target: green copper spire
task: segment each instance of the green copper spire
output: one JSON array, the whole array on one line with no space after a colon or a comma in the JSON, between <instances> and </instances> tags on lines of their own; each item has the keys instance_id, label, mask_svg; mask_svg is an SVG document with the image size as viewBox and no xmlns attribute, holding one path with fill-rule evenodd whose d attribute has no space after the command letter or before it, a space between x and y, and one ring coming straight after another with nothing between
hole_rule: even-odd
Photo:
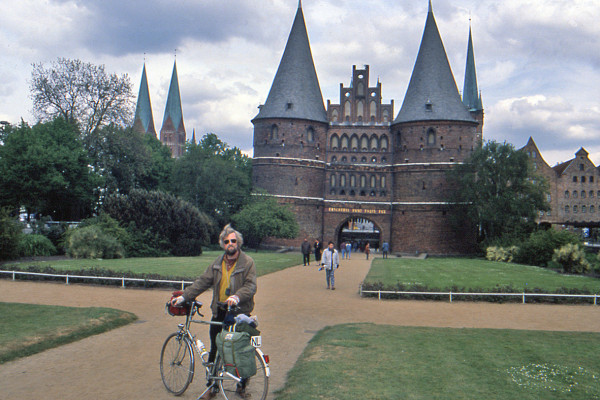
<instances>
[{"instance_id":1,"label":"green copper spire","mask_svg":"<svg viewBox=\"0 0 600 400\"><path fill-rule=\"evenodd\" d=\"M143 133L150 133L156 135L150 98L149 93L146 71L145 64L144 64L135 113L134 126L135 129Z\"/></svg>"},{"instance_id":2,"label":"green copper spire","mask_svg":"<svg viewBox=\"0 0 600 400\"><path fill-rule=\"evenodd\" d=\"M466 64L465 71L463 94L463 102L470 111L478 111L482 110L482 102L480 92L479 94L478 89L475 64L471 29L470 27L469 33Z\"/></svg>"},{"instance_id":3,"label":"green copper spire","mask_svg":"<svg viewBox=\"0 0 600 400\"><path fill-rule=\"evenodd\" d=\"M174 130L178 132L183 124L183 118L180 94L177 71L176 62L175 60L167 99L163 121L163 129L169 117L170 117ZM185 128L183 128L184 132Z\"/></svg>"}]
</instances>

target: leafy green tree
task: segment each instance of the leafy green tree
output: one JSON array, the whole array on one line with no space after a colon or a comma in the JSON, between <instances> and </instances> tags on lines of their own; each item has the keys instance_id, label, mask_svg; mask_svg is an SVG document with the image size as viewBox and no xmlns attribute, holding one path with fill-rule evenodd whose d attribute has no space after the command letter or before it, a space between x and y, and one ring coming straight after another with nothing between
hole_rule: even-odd
<instances>
[{"instance_id":1,"label":"leafy green tree","mask_svg":"<svg viewBox=\"0 0 600 400\"><path fill-rule=\"evenodd\" d=\"M15 219L15 217L11 216L9 208L0 208L0 260L11 259L18 257L19 253L19 245L22 235L22 227Z\"/></svg>"},{"instance_id":2,"label":"leafy green tree","mask_svg":"<svg viewBox=\"0 0 600 400\"><path fill-rule=\"evenodd\" d=\"M79 124L85 136L102 126L112 123L124 126L132 122L134 106L131 80L127 75L107 74L104 65L99 66L74 59L59 58L46 68L42 63L33 63L32 77L30 86L34 115L42 121L48 121L60 117L70 122Z\"/></svg>"},{"instance_id":3,"label":"leafy green tree","mask_svg":"<svg viewBox=\"0 0 600 400\"><path fill-rule=\"evenodd\" d=\"M213 218L217 226L223 226L230 222L231 216L237 212L247 203L250 196L251 184L251 160L237 148L230 148L213 133L205 135L197 145L188 143L185 153L175 161L173 172L170 182L170 192L175 194L188 201Z\"/></svg>"},{"instance_id":4,"label":"leafy green tree","mask_svg":"<svg viewBox=\"0 0 600 400\"><path fill-rule=\"evenodd\" d=\"M213 224L209 217L202 213L190 203L163 192L134 189L128 195L115 194L106 198L103 205L103 211L116 220L131 233L134 241L139 239L141 246L140 250L129 256L147 255L153 250L158 254L184 255L189 256L202 254L202 245L208 244L213 230Z\"/></svg>"},{"instance_id":5,"label":"leafy green tree","mask_svg":"<svg viewBox=\"0 0 600 400\"><path fill-rule=\"evenodd\" d=\"M547 267L549 262L552 260L555 250L560 248L568 244L573 244L582 245L581 239L575 234L565 230L556 230L551 228L546 230L539 230L532 233L524 240L519 244L519 248L514 258L514 262L543 267Z\"/></svg>"},{"instance_id":6,"label":"leafy green tree","mask_svg":"<svg viewBox=\"0 0 600 400\"><path fill-rule=\"evenodd\" d=\"M4 141L0 147L0 205L8 206L14 209L25 207L28 213L39 213L50 216L56 220L78 220L91 214L95 201L94 192L100 182L100 178L89 167L90 163L77 127L61 118L45 123L40 123L32 127L23 122L19 127L12 127L4 135Z\"/></svg>"},{"instance_id":7,"label":"leafy green tree","mask_svg":"<svg viewBox=\"0 0 600 400\"><path fill-rule=\"evenodd\" d=\"M481 148L474 151L464 163L451 170L448 174L448 181L453 190L448 200L455 205L457 211L454 222L458 226L464 225L467 220L477 225L480 242L489 243L499 239L508 237L515 241L524 238L535 228L535 223L538 212L548 210L549 206L546 200L547 184L543 179L534 175L527 155L523 152L515 150L511 144L489 141Z\"/></svg>"},{"instance_id":8,"label":"leafy green tree","mask_svg":"<svg viewBox=\"0 0 600 400\"><path fill-rule=\"evenodd\" d=\"M136 132L131 127L125 128L112 124L95 130L85 137L85 141L90 157L93 161L93 168L104 178L103 193L108 194L116 192L126 194L133 189L157 190L165 187L173 160L169 148L161 143L155 136Z\"/></svg>"},{"instance_id":9,"label":"leafy green tree","mask_svg":"<svg viewBox=\"0 0 600 400\"><path fill-rule=\"evenodd\" d=\"M279 205L275 199L271 197L260 195L249 204L242 208L239 212L232 216L234 227L242 233L248 246L258 249L264 239L270 237L291 239L297 237L299 230L299 226L292 211L283 205Z\"/></svg>"}]
</instances>

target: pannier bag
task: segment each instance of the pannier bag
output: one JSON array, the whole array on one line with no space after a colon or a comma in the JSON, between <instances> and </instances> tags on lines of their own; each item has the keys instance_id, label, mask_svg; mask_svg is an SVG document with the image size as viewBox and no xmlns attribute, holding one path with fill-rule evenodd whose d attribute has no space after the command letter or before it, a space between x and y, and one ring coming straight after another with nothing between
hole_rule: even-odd
<instances>
[{"instance_id":1,"label":"pannier bag","mask_svg":"<svg viewBox=\"0 0 600 400\"><path fill-rule=\"evenodd\" d=\"M255 375L257 370L256 365L255 350L251 343L251 335L247 332L243 332L235 331L236 324L231 331L224 330L218 334L216 342L218 351L228 372L240 378L248 378Z\"/></svg>"},{"instance_id":2,"label":"pannier bag","mask_svg":"<svg viewBox=\"0 0 600 400\"><path fill-rule=\"evenodd\" d=\"M189 314L190 310L190 304L186 302L180 306L173 306L171 303L172 300L182 295L183 291L179 290L172 292L171 300L167 304L166 308L168 313L173 316L185 316Z\"/></svg>"}]
</instances>

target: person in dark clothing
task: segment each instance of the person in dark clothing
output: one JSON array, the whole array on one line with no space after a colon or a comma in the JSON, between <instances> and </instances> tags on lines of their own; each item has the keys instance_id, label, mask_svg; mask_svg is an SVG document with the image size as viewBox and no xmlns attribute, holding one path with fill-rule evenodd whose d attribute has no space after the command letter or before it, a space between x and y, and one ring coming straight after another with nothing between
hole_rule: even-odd
<instances>
[{"instance_id":1,"label":"person in dark clothing","mask_svg":"<svg viewBox=\"0 0 600 400\"><path fill-rule=\"evenodd\" d=\"M315 256L315 258L318 266L320 264L323 247L322 249L322 243L318 240L320 239L316 239L314 245L313 244Z\"/></svg>"},{"instance_id":2,"label":"person in dark clothing","mask_svg":"<svg viewBox=\"0 0 600 400\"><path fill-rule=\"evenodd\" d=\"M301 246L301 251L303 255L303 265L305 266L310 265L310 260L311 246L307 239L305 238Z\"/></svg>"}]
</instances>

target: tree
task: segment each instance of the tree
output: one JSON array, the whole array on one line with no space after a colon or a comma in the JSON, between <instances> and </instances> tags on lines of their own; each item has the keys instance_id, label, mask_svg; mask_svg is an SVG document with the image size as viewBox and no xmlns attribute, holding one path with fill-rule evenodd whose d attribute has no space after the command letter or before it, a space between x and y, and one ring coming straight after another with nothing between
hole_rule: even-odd
<instances>
[{"instance_id":1,"label":"tree","mask_svg":"<svg viewBox=\"0 0 600 400\"><path fill-rule=\"evenodd\" d=\"M251 186L251 160L237 148L230 148L213 133L204 136L198 145L188 143L185 153L174 163L172 176L170 182L170 191L190 202L213 218L218 226L223 226L230 222L231 216L240 210L247 202L250 196Z\"/></svg>"},{"instance_id":2,"label":"tree","mask_svg":"<svg viewBox=\"0 0 600 400\"><path fill-rule=\"evenodd\" d=\"M133 239L138 241L141 250L129 249L131 256L155 255L166 254L181 256L199 255L202 251L201 246L208 244L213 230L213 224L209 217L202 213L190 203L163 192L134 189L127 195L115 194L106 198L103 204L103 211L116 220L132 234Z\"/></svg>"},{"instance_id":3,"label":"tree","mask_svg":"<svg viewBox=\"0 0 600 400\"><path fill-rule=\"evenodd\" d=\"M137 132L131 127L124 128L111 124L95 130L88 135L85 140L94 170L104 177L103 193L107 194L116 193L127 194L133 189L157 190L166 187L173 161L169 148L161 143L155 136Z\"/></svg>"},{"instance_id":4,"label":"tree","mask_svg":"<svg viewBox=\"0 0 600 400\"><path fill-rule=\"evenodd\" d=\"M94 192L100 182L100 178L89 168L90 162L76 126L59 117L52 121L30 127L23 122L19 127L12 127L4 134L3 143L0 147L0 204L17 209L24 206L29 214L38 213L50 216L56 220L78 220L91 214L95 201Z\"/></svg>"},{"instance_id":5,"label":"tree","mask_svg":"<svg viewBox=\"0 0 600 400\"><path fill-rule=\"evenodd\" d=\"M254 201L247 205L239 212L232 216L234 225L244 236L245 240L249 247L259 248L264 239L268 237L285 238L295 238L298 234L299 228L293 212L283 205L279 205L274 198L263 195L258 195Z\"/></svg>"},{"instance_id":6,"label":"tree","mask_svg":"<svg viewBox=\"0 0 600 400\"><path fill-rule=\"evenodd\" d=\"M47 68L41 63L33 63L32 78L30 88L34 115L41 121L48 121L60 116L70 122L78 122L85 136L104 124L114 123L120 125L126 125L131 123L134 109L132 86L128 75L107 74L104 65L98 66L78 60L59 58Z\"/></svg>"},{"instance_id":7,"label":"tree","mask_svg":"<svg viewBox=\"0 0 600 400\"><path fill-rule=\"evenodd\" d=\"M466 161L449 172L448 179L450 186L454 189L448 200L456 206L455 223L458 227L464 225L466 220L477 224L480 242L488 243L501 238L522 239L534 229L537 212L550 209L546 200L547 184L543 179L534 175L527 155L523 152L517 151L511 144L489 141L481 148L474 151Z\"/></svg>"}]
</instances>

